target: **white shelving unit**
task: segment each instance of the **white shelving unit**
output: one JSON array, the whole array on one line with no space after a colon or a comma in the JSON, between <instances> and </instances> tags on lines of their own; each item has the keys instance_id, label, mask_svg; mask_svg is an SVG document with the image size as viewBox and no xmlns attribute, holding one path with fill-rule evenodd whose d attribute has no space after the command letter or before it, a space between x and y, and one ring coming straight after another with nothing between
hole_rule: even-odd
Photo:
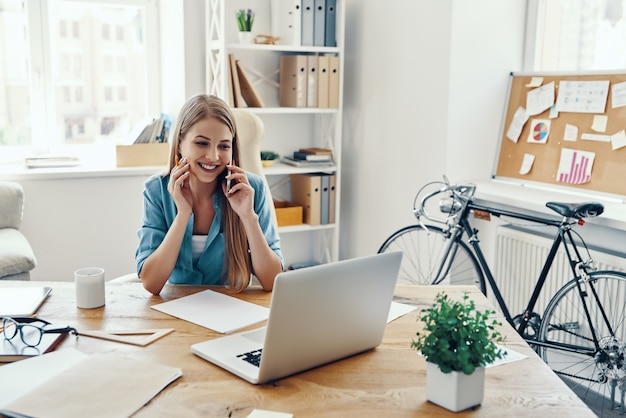
<instances>
[{"instance_id":1,"label":"white shelving unit","mask_svg":"<svg viewBox=\"0 0 626 418\"><path fill-rule=\"evenodd\" d=\"M279 228L286 266L299 263L336 261L338 257L341 196L341 160L344 48L344 24L345 14L343 0L337 0L336 15L336 47L280 45L280 39L276 45L239 44L235 14L235 10L251 8L255 14L253 35L271 35L270 7L274 0L205 0L206 20L206 46L207 92L227 99L229 54L234 54L247 73L265 106L261 108L247 108L261 117L265 126L265 135L262 149L275 151L283 155L290 155L299 148L310 147L332 148L335 165L330 168L300 168L277 162L265 171L274 199L291 201L289 175L297 173L332 172L336 174L335 224L313 226L306 224ZM337 55L339 59L339 108L291 108L279 106L279 57L284 54L323 55Z\"/></svg>"}]
</instances>

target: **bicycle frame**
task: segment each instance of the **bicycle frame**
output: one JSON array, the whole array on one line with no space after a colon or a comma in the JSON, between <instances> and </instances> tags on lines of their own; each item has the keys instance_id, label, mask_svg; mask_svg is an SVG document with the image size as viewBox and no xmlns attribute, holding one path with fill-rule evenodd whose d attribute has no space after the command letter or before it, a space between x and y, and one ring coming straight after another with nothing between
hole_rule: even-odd
<instances>
[{"instance_id":1,"label":"bicycle frame","mask_svg":"<svg viewBox=\"0 0 626 418\"><path fill-rule=\"evenodd\" d=\"M497 302L506 320L523 336L528 323L533 317L533 310L547 279L551 267L557 254L559 247L563 246L570 263L570 267L574 277L587 273L588 267L583 261L571 231L571 221L566 218L558 220L478 204L469 199L460 212L456 214L458 221L452 226L450 242L452 246L456 239L462 239L464 234L468 236L468 241L471 246ZM525 309L520 315L520 323L516 326L497 284L479 243L478 230L470 224L469 216L471 211L482 211L497 217L503 216L520 220L533 222L548 226L554 226L557 230L553 243L536 283L534 290ZM448 248L448 255L441 268L438 277L443 277L454 256ZM576 271L581 268L581 273ZM538 344L533 339L533 344Z\"/></svg>"}]
</instances>

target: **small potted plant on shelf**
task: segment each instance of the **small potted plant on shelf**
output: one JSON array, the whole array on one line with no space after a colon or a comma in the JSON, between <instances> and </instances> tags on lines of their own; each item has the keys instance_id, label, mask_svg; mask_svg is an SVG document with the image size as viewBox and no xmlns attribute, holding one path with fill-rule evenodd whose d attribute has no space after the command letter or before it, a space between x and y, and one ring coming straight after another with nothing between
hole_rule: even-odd
<instances>
[{"instance_id":1,"label":"small potted plant on shelf","mask_svg":"<svg viewBox=\"0 0 626 418\"><path fill-rule=\"evenodd\" d=\"M427 362L427 376L426 391L428 400L454 412L464 410L482 403L484 392L484 367L507 354L495 343L503 341L503 335L495 328L502 323L488 317L496 312L488 309L483 312L476 310L474 302L465 291L462 301L453 301L444 293L439 293L433 305L429 308L423 309L418 320L424 323L424 329L416 333L417 339L412 342L411 347L421 352Z\"/></svg>"},{"instance_id":2,"label":"small potted plant on shelf","mask_svg":"<svg viewBox=\"0 0 626 418\"><path fill-rule=\"evenodd\" d=\"M262 164L264 167L268 167L274 164L274 161L280 157L280 156L277 152L271 151L261 151L261 158Z\"/></svg>"},{"instance_id":3,"label":"small potted plant on shelf","mask_svg":"<svg viewBox=\"0 0 626 418\"><path fill-rule=\"evenodd\" d=\"M239 31L239 37L240 43L252 43L252 35L251 33L254 21L254 12L250 9L239 9L236 13L236 18Z\"/></svg>"}]
</instances>

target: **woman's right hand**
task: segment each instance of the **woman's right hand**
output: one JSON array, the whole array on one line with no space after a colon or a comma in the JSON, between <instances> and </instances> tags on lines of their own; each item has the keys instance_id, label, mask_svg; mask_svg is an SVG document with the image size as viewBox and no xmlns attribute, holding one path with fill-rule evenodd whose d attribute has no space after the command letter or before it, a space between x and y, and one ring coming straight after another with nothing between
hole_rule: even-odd
<instances>
[{"instance_id":1,"label":"woman's right hand","mask_svg":"<svg viewBox=\"0 0 626 418\"><path fill-rule=\"evenodd\" d=\"M182 158L177 165L173 167L170 173L170 178L168 186L168 190L173 198L179 213L185 212L190 214L192 210L193 200L192 194L189 185L190 168L186 158Z\"/></svg>"}]
</instances>

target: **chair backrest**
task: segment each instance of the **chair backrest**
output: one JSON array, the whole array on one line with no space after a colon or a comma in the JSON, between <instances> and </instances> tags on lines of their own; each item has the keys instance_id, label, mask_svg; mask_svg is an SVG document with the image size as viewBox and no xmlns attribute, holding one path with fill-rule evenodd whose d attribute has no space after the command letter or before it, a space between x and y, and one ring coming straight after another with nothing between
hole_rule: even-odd
<instances>
[{"instance_id":1,"label":"chair backrest","mask_svg":"<svg viewBox=\"0 0 626 418\"><path fill-rule=\"evenodd\" d=\"M264 135L264 125L261 119L255 114L244 109L238 108L231 108L232 112L234 116L237 127L240 150L240 160L239 164L244 170L258 175L264 180L267 191L271 199L271 191L266 177L263 168L260 157L261 145ZM274 224L277 225L277 220L274 206L272 203L271 208Z\"/></svg>"},{"instance_id":2,"label":"chair backrest","mask_svg":"<svg viewBox=\"0 0 626 418\"><path fill-rule=\"evenodd\" d=\"M19 183L7 181L0 181L0 228L11 228L19 230L21 223L23 212L23 206L24 194L22 186Z\"/></svg>"}]
</instances>

